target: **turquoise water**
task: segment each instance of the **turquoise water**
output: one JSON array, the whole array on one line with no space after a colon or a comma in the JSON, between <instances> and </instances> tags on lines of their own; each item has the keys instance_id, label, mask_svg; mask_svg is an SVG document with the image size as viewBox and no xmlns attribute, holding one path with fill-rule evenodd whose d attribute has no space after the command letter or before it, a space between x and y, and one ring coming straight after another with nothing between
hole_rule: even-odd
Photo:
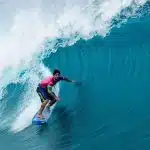
<instances>
[{"instance_id":1,"label":"turquoise water","mask_svg":"<svg viewBox=\"0 0 150 150\"><path fill-rule=\"evenodd\" d=\"M112 28L107 36L103 37L99 35L87 40L81 39L72 45L62 47L58 47L57 51L45 56L40 62L44 67L44 71L49 73L49 69L59 68L63 75L81 82L81 85L74 85L63 82L59 84L59 92L61 100L55 107L47 125L39 127L30 124L33 115L39 107L40 101L35 92L36 85L40 79L36 79L39 75L41 79L44 74L38 71L38 67L33 65L32 69L28 69L19 72L19 76L17 81L9 83L3 91L3 95L0 101L1 111L2 115L0 117L1 121L0 128L0 147L4 150L12 149L17 150L28 150L32 149L39 150L74 150L72 149L81 150L85 149L89 150L93 149L98 150L108 150L112 149L119 150L150 150L150 100L150 96L149 92L150 86L150 36L150 23L149 14L138 17L128 19L126 23L122 24L120 28L116 27ZM35 72L38 72L36 77ZM31 80L33 78L36 80Z\"/></svg>"}]
</instances>

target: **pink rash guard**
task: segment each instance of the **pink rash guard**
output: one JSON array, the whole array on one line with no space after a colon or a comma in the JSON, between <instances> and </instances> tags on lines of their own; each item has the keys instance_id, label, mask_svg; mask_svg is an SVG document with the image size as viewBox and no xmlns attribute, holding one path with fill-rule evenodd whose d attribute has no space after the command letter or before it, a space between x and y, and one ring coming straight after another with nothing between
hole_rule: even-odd
<instances>
[{"instance_id":1,"label":"pink rash guard","mask_svg":"<svg viewBox=\"0 0 150 150\"><path fill-rule=\"evenodd\" d=\"M53 76L51 76L46 78L40 82L40 86L43 88L47 87L48 85L53 86L58 82L62 80L69 80L65 77L59 77L56 79L55 80Z\"/></svg>"}]
</instances>

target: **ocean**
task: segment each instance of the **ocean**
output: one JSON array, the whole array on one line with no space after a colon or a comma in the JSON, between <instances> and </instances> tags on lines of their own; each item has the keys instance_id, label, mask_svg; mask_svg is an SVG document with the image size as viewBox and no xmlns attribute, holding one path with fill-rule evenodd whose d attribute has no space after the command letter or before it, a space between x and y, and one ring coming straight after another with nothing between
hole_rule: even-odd
<instances>
[{"instance_id":1,"label":"ocean","mask_svg":"<svg viewBox=\"0 0 150 150\"><path fill-rule=\"evenodd\" d=\"M8 1L0 1L0 17L1 21L0 28L0 109L0 149L5 150L11 149L16 150L92 150L108 150L112 149L119 150L150 150L150 96L149 92L150 86L150 4L149 0L92 0L74 1L70 0L54 1L41 0L33 1ZM60 100L54 108L47 125L40 126L32 125L32 119L34 115L40 107L40 100L36 92L36 88L39 82L45 77L51 75L55 68L60 69L63 76L79 81L81 85L69 83L63 81L56 85L55 90L56 94L60 96Z\"/></svg>"}]
</instances>

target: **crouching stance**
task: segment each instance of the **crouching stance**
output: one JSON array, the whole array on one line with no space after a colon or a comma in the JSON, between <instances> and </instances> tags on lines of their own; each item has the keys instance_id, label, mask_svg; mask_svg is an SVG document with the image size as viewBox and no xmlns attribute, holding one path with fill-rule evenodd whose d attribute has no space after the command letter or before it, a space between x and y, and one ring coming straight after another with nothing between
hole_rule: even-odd
<instances>
[{"instance_id":1,"label":"crouching stance","mask_svg":"<svg viewBox=\"0 0 150 150\"><path fill-rule=\"evenodd\" d=\"M38 112L38 117L40 118L44 118L44 115L43 117L42 113L47 104L47 107L48 109L58 101L59 99L52 90L54 85L57 85L55 84L62 80L64 80L68 82L76 83L77 82L73 80L69 80L68 78L61 76L60 70L56 69L55 69L53 73L53 76L50 76L42 80L39 84L36 90L38 94L40 97L42 103L40 108Z\"/></svg>"}]
</instances>

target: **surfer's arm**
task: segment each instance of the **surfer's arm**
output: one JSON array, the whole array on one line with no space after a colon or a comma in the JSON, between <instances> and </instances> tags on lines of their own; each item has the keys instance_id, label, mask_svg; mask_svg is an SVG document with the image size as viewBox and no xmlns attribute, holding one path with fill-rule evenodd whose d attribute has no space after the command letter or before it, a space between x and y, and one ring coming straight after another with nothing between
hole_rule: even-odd
<instances>
[{"instance_id":1,"label":"surfer's arm","mask_svg":"<svg viewBox=\"0 0 150 150\"><path fill-rule=\"evenodd\" d=\"M64 78L65 81L73 83L77 83L76 82L75 80L71 80L67 78Z\"/></svg>"},{"instance_id":2,"label":"surfer's arm","mask_svg":"<svg viewBox=\"0 0 150 150\"><path fill-rule=\"evenodd\" d=\"M76 80L71 80L65 77L62 79L68 82L75 83L77 85L81 85L81 82L75 81Z\"/></svg>"},{"instance_id":3,"label":"surfer's arm","mask_svg":"<svg viewBox=\"0 0 150 150\"><path fill-rule=\"evenodd\" d=\"M51 86L47 86L47 90L50 95L55 99L58 100L58 97L56 96L54 92L52 92L52 87Z\"/></svg>"}]
</instances>

